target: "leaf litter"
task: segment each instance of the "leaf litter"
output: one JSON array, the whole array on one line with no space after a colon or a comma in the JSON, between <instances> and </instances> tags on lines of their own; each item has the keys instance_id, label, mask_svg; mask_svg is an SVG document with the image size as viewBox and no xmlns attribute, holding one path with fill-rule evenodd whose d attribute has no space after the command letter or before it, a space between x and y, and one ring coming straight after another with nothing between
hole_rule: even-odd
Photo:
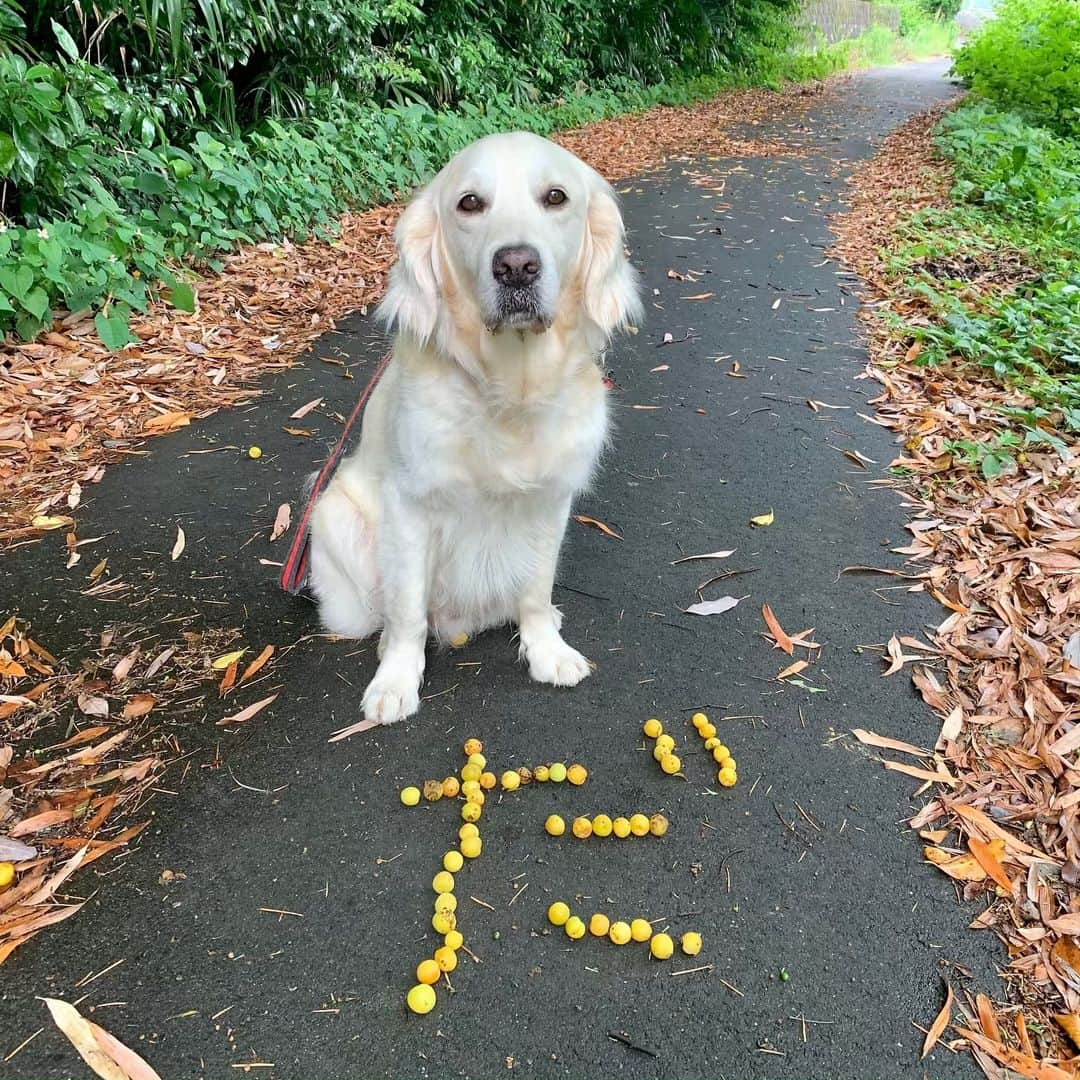
<instances>
[{"instance_id":1,"label":"leaf litter","mask_svg":"<svg viewBox=\"0 0 1080 1080\"><path fill-rule=\"evenodd\" d=\"M203 718L206 709L199 689L214 676L213 659L238 640L238 630L176 629L177 640L162 643L155 630L137 626L107 629L78 664L62 661L32 637L27 624L11 616L0 629L0 773L0 858L15 863L16 880L0 894L0 963L45 928L77 914L85 901L67 895L67 881L98 860L124 851L149 823L149 805L169 764L183 756L176 732L181 722ZM245 668L239 683L253 679L274 658L275 646L267 645ZM276 693L238 711L225 722L236 724L249 720L276 698ZM245 650L233 650L234 666Z\"/></svg>"},{"instance_id":2,"label":"leaf litter","mask_svg":"<svg viewBox=\"0 0 1080 1080\"><path fill-rule=\"evenodd\" d=\"M934 155L932 131L946 104L909 121L886 139L877 156L856 170L849 212L836 219L836 252L864 281L871 360L862 376L881 385L873 421L895 432L904 449L891 464L914 518L913 543L898 549L920 572L877 571L909 578L941 604L946 616L929 635L936 658L911 648L911 639L895 637L887 645L889 675L908 665L917 691L942 720L932 770L893 763L893 768L929 782L931 798L909 821L914 831L958 841L954 847L928 846L923 854L960 885L961 898L980 905L971 928L995 933L1004 945L1004 1003L995 1007L985 995L957 997L955 1028L986 1075L997 1080L1004 1066L1016 1074L1045 1080L1080 1077L1080 972L1073 964L1080 927L1080 727L1080 456L1074 443L1058 452L1032 446L1013 473L988 479L954 458L948 447L962 440L980 441L979 417L1033 405L1020 387L1003 385L975 366L947 361L933 368L918 365L919 345L889 331L888 318L927 326L933 315L925 300L889 278L881 255L895 240L896 224L916 210L947 205L950 169ZM940 1038L941 1015L930 1030Z\"/></svg>"}]
</instances>

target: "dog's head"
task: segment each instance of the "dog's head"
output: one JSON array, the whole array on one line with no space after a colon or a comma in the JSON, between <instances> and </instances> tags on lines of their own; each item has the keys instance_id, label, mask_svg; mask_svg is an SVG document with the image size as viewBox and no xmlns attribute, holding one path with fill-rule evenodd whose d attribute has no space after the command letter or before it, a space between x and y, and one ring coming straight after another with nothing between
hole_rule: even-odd
<instances>
[{"instance_id":1,"label":"dog's head","mask_svg":"<svg viewBox=\"0 0 1080 1080\"><path fill-rule=\"evenodd\" d=\"M556 144L527 132L488 136L462 151L412 201L400 218L395 235L399 257L380 313L389 324L423 341L445 345L473 324L495 333L507 330L544 332L555 324L591 323L605 338L641 313L636 276L625 257L623 222L611 187L591 168Z\"/></svg>"}]
</instances>

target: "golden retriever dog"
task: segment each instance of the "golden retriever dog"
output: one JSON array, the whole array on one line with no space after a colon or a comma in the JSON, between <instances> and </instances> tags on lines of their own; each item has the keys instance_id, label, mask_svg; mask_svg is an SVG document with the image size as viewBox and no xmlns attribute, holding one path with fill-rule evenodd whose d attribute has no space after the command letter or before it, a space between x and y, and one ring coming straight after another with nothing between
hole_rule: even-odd
<instances>
[{"instance_id":1,"label":"golden retriever dog","mask_svg":"<svg viewBox=\"0 0 1080 1080\"><path fill-rule=\"evenodd\" d=\"M379 314L395 332L392 360L368 403L358 449L344 460L312 511L311 581L327 631L360 639L380 630L379 666L362 699L366 719L388 724L417 712L428 636L454 643L501 623L517 623L521 656L534 680L571 687L590 673L590 662L561 637L561 613L551 602L556 566L573 498L590 482L608 434L608 415L600 361L610 335L641 315L636 275L625 257L623 224L613 191L599 175L562 147L530 133L509 133L486 137L461 151L404 210L395 233L398 256Z\"/></svg>"}]
</instances>

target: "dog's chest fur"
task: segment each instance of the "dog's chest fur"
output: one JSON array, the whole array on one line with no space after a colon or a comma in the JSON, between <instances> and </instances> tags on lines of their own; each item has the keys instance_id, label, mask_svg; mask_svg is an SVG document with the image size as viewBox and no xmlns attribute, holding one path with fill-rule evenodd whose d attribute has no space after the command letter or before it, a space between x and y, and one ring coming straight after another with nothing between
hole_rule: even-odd
<instances>
[{"instance_id":1,"label":"dog's chest fur","mask_svg":"<svg viewBox=\"0 0 1080 1080\"><path fill-rule=\"evenodd\" d=\"M410 465L408 471L415 495L432 505L455 505L462 500L523 496L567 498L588 484L607 435L606 395L598 369L590 362L568 378L562 377L516 398L486 384L483 390L466 377L410 380L395 441Z\"/></svg>"}]
</instances>

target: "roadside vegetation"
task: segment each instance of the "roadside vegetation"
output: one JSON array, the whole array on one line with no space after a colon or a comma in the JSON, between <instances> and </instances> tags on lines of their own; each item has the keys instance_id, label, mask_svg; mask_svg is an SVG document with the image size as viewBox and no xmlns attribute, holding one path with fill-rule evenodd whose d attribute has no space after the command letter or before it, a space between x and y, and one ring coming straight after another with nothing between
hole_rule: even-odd
<instances>
[{"instance_id":1,"label":"roadside vegetation","mask_svg":"<svg viewBox=\"0 0 1080 1080\"><path fill-rule=\"evenodd\" d=\"M159 294L186 311L196 303L183 266L217 267L216 258L240 242L331 233L342 211L389 201L429 177L457 149L482 134L514 126L544 133L659 103L688 104L741 84L773 85L941 48L941 0L904 0L905 45L886 29L814 52L798 48L797 0L546 0L525 5L518 0L297 0L111 0L88 6L65 0L0 0L0 332L31 340L66 312L95 309L98 334L114 350L130 341L129 319Z\"/></svg>"},{"instance_id":2,"label":"roadside vegetation","mask_svg":"<svg viewBox=\"0 0 1080 1080\"><path fill-rule=\"evenodd\" d=\"M903 223L887 267L933 314L928 324L904 329L922 344L918 362L933 365L955 357L979 366L1031 398L1030 408L1002 408L983 441L954 449L988 478L1015 467L1017 455L1034 445L1061 445L1061 434L1080 432L1080 172L1080 6L1072 0L1005 0L998 16L956 51L955 71L972 89L963 106L943 117L936 132L936 145L953 168L949 206L925 210Z\"/></svg>"}]
</instances>

